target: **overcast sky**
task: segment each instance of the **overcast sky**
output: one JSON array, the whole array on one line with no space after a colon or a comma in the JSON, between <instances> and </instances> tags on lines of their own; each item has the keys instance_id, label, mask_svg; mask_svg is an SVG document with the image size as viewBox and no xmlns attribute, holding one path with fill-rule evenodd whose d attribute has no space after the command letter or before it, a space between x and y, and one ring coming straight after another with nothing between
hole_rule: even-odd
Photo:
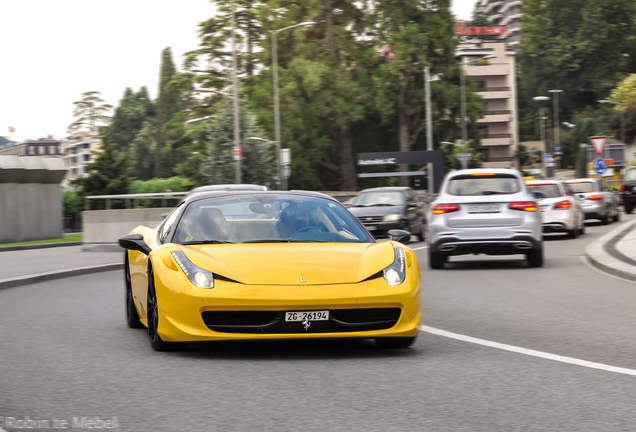
<instances>
[{"instance_id":1,"label":"overcast sky","mask_svg":"<svg viewBox=\"0 0 636 432\"><path fill-rule=\"evenodd\" d=\"M157 96L161 50L171 46L177 69L181 69L182 53L198 48L197 24L209 18L215 10L210 0L111 0L107 2L96 2L85 0L8 0L0 2L0 14L3 18L0 36L0 57L2 61L0 72L0 135L16 141L50 136L65 138L68 125L73 122L73 102L80 100L82 92L100 91L105 102L117 106L127 86L136 91L142 86L147 86L153 99ZM470 19L475 0L453 0L453 11L458 18ZM15 132L9 132L9 127L15 128Z\"/></svg>"}]
</instances>

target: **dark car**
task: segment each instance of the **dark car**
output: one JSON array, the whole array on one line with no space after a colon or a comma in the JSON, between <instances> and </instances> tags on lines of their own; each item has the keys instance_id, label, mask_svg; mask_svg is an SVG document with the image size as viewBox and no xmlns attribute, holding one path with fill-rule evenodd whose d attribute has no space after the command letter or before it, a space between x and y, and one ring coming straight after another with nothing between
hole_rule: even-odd
<instances>
[{"instance_id":1,"label":"dark car","mask_svg":"<svg viewBox=\"0 0 636 432\"><path fill-rule=\"evenodd\" d=\"M376 239L390 238L388 231L394 229L400 229L405 230L418 237L419 240L423 240L426 229L426 211L427 203L416 194L414 190L408 187L383 187L363 190L353 199L348 209Z\"/></svg>"},{"instance_id":2,"label":"dark car","mask_svg":"<svg viewBox=\"0 0 636 432\"><path fill-rule=\"evenodd\" d=\"M636 166L629 166L625 168L623 176L623 181L621 186L621 190L624 209L626 214L631 214L633 210L636 205Z\"/></svg>"}]
</instances>

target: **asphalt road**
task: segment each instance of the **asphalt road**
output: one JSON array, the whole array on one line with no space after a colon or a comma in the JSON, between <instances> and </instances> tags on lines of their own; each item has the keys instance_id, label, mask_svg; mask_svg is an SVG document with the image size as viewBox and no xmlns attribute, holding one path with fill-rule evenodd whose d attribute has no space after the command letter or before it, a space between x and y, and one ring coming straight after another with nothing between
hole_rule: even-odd
<instances>
[{"instance_id":1,"label":"asphalt road","mask_svg":"<svg viewBox=\"0 0 636 432\"><path fill-rule=\"evenodd\" d=\"M117 431L495 431L636 431L636 414L633 397L636 392L636 347L636 285L594 271L581 261L585 244L615 227L589 224L585 237L567 240L552 236L546 240L546 267L537 269L527 267L521 256L453 258L450 268L434 271L427 270L426 249L418 249L423 272L422 325L460 335L599 364L597 369L424 332L410 350L379 350L372 341L247 342L225 343L173 353L157 353L150 348L145 331L129 329L125 324L123 288L121 272L107 272L0 291L0 427L8 431L31 430L80 429L81 420L116 421ZM38 426L30 428L8 427L7 418L15 424ZM627 369L613 371L603 365ZM422 248L424 243L414 243L411 247Z\"/></svg>"}]
</instances>

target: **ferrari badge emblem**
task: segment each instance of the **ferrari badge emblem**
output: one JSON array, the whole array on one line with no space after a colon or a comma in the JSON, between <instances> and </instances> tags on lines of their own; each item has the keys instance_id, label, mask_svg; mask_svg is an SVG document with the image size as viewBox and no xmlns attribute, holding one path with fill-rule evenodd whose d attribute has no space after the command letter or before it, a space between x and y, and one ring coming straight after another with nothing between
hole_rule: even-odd
<instances>
[{"instance_id":1,"label":"ferrari badge emblem","mask_svg":"<svg viewBox=\"0 0 636 432\"><path fill-rule=\"evenodd\" d=\"M309 326L310 328L311 322L307 319L305 319L302 323L303 326L305 330L308 330Z\"/></svg>"}]
</instances>

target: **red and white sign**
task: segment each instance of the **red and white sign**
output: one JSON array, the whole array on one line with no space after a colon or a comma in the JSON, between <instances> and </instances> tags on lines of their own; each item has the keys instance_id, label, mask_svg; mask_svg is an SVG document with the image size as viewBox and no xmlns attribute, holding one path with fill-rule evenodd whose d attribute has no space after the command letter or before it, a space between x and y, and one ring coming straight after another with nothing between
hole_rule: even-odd
<instances>
[{"instance_id":1,"label":"red and white sign","mask_svg":"<svg viewBox=\"0 0 636 432\"><path fill-rule=\"evenodd\" d=\"M462 36L474 36L497 35L508 35L510 32L510 26L492 26L476 27L464 26L458 23L455 28L456 34Z\"/></svg>"},{"instance_id":2,"label":"red and white sign","mask_svg":"<svg viewBox=\"0 0 636 432\"><path fill-rule=\"evenodd\" d=\"M238 161L242 160L242 147L238 146L234 146L233 149L233 160Z\"/></svg>"},{"instance_id":3,"label":"red and white sign","mask_svg":"<svg viewBox=\"0 0 636 432\"><path fill-rule=\"evenodd\" d=\"M592 137L588 137L588 139L594 148L598 156L598 157L602 157L603 152L608 138L607 136L594 136Z\"/></svg>"}]
</instances>

